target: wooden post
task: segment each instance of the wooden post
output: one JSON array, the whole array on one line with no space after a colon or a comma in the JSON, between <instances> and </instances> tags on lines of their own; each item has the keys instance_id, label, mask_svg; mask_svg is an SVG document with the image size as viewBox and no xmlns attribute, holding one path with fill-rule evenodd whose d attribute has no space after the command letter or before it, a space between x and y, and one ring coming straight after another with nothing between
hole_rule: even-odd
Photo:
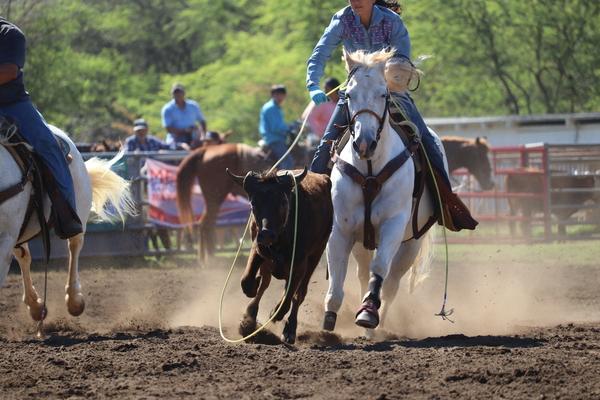
<instances>
[{"instance_id":1,"label":"wooden post","mask_svg":"<svg viewBox=\"0 0 600 400\"><path fill-rule=\"evenodd\" d=\"M550 163L549 156L548 145L544 142L542 155L543 171L543 188L544 224L544 238L545 242L550 242L552 239L552 215L551 211L552 205L551 201L552 189Z\"/></svg>"}]
</instances>

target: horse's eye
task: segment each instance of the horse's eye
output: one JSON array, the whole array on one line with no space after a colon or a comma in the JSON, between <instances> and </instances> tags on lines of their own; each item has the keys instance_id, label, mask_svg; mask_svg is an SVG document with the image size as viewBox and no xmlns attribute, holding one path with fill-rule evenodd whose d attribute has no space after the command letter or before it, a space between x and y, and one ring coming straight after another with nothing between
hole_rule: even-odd
<instances>
[{"instance_id":1,"label":"horse's eye","mask_svg":"<svg viewBox=\"0 0 600 400\"><path fill-rule=\"evenodd\" d=\"M350 94L346 93L346 99L350 100L351 98Z\"/></svg>"},{"instance_id":2,"label":"horse's eye","mask_svg":"<svg viewBox=\"0 0 600 400\"><path fill-rule=\"evenodd\" d=\"M387 94L385 94L381 95L382 98L386 98L387 96Z\"/></svg>"}]
</instances>

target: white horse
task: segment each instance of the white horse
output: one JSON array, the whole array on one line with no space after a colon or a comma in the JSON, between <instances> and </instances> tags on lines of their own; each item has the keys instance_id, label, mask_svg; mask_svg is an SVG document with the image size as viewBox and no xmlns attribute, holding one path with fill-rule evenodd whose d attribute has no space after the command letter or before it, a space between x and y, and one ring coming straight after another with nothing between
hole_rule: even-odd
<instances>
[{"instance_id":1,"label":"white horse","mask_svg":"<svg viewBox=\"0 0 600 400\"><path fill-rule=\"evenodd\" d=\"M103 209L107 202L112 203L113 208L122 219L125 214L135 214L135 208L130 195L128 182L110 170L111 165L117 160L107 161L93 158L84 163L81 155L67 135L56 127L50 127L54 133L67 141L73 158L69 167L73 180L76 197L77 214L84 225L84 232L68 239L69 257L68 277L65 289L66 293L65 300L69 313L76 317L84 311L85 305L79 278L78 258L84 242L85 225L92 209L102 221L112 219ZM31 257L27 242L41 230L34 214L20 238L19 233L23 224L32 188L28 182L24 190L0 205L0 286L7 275L13 254L17 260L21 269L24 289L23 300L27 307L32 318L37 321L41 321L45 315L44 305L33 284L30 273ZM17 164L5 147L0 144L0 192L22 180L22 173ZM44 209L47 220L50 213L50 200L46 197L44 203ZM14 248L19 243L23 243L20 247Z\"/></svg>"},{"instance_id":2,"label":"white horse","mask_svg":"<svg viewBox=\"0 0 600 400\"><path fill-rule=\"evenodd\" d=\"M383 321L385 311L396 295L401 279L410 268L423 268L422 263L430 262L431 246L423 246L430 243L429 233L417 240L413 239L412 220L413 195L415 164L410 157L382 186L379 194L372 203L372 220L378 245L375 251L366 250L363 245L364 199L361 187L347 174L334 167L331 175L334 212L334 224L327 248L327 256L329 275L329 287L325 300L325 311L324 329L333 330L338 312L342 304L348 260L351 251L358 264L358 274L361 285L361 295L365 295L362 306L356 318L357 325L374 329L379 323L379 313L377 309L381 302L381 320ZM360 52L346 55L348 71L353 70L347 88L351 129L353 143L342 150L340 158L357 169L365 177L368 172L367 160L371 161L373 175L377 175L389 161L405 151L406 147L390 124L386 102L390 100L389 81L394 78L385 67L394 52L382 52L368 54ZM433 213L431 195L426 188L418 212L420 228ZM442 142L434 134L439 147L443 150ZM369 305L365 303L371 300L375 300Z\"/></svg>"}]
</instances>

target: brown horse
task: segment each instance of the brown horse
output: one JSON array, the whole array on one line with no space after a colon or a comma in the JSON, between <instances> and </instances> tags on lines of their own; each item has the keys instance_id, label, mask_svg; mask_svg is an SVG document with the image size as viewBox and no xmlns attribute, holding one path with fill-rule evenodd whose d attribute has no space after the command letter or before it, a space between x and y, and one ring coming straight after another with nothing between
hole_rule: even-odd
<instances>
[{"instance_id":1,"label":"brown horse","mask_svg":"<svg viewBox=\"0 0 600 400\"><path fill-rule=\"evenodd\" d=\"M488 157L489 151L489 147L487 141L483 138L478 137L474 139L452 136L445 136L441 138L447 156L449 171L451 172L460 168L466 168L477 180L483 190L490 190L494 187L494 183L492 179L492 169L490 161Z\"/></svg>"},{"instance_id":2,"label":"brown horse","mask_svg":"<svg viewBox=\"0 0 600 400\"><path fill-rule=\"evenodd\" d=\"M189 154L180 164L177 173L177 200L180 222L189 226L193 223L193 213L191 205L191 194L193 185L197 180L203 193L206 205L206 209L199 226L200 241L199 253L205 262L208 256L213 254L215 246L214 233L219 209L228 193L246 196L245 192L227 176L226 168L236 174L245 175L249 170L260 171L269 168L269 163L263 152L258 149L242 144L231 144L224 144L200 147Z\"/></svg>"}]
</instances>

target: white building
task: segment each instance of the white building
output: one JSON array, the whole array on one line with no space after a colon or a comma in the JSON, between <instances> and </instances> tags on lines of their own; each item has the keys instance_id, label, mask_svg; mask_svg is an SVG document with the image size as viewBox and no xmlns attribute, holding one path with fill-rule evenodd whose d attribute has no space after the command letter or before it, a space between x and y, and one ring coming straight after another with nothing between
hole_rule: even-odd
<instances>
[{"instance_id":1,"label":"white building","mask_svg":"<svg viewBox=\"0 0 600 400\"><path fill-rule=\"evenodd\" d=\"M427 118L426 123L441 136L460 136L474 138L481 136L486 137L492 146L511 146L543 142L551 144L600 144L600 113L582 113L578 114L563 114L520 116L481 117L449 118Z\"/></svg>"}]
</instances>

